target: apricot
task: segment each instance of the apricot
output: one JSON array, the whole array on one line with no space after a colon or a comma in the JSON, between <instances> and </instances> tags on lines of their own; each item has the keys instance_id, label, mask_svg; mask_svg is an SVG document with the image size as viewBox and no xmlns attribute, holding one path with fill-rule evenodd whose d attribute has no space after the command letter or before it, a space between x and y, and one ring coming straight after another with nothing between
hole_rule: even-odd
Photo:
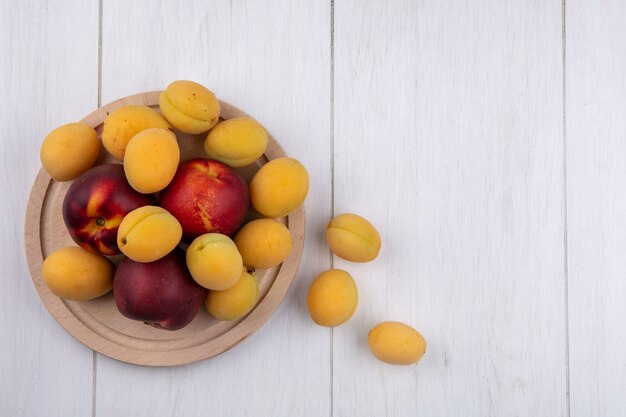
<instances>
[{"instance_id":1,"label":"apricot","mask_svg":"<svg viewBox=\"0 0 626 417\"><path fill-rule=\"evenodd\" d=\"M117 244L122 253L134 261L143 263L156 261L171 252L180 242L182 235L182 228L177 219L166 210L157 206L142 206L128 213L123 219L119 227L117 237Z\"/></svg>"},{"instance_id":2,"label":"apricot","mask_svg":"<svg viewBox=\"0 0 626 417\"><path fill-rule=\"evenodd\" d=\"M379 234L373 225L364 218L355 214L346 213L337 216L329 222L326 228L326 236L328 245L334 254L344 259L354 262L367 262L375 259L378 255L381 245L381 239Z\"/></svg>"},{"instance_id":3,"label":"apricot","mask_svg":"<svg viewBox=\"0 0 626 417\"><path fill-rule=\"evenodd\" d=\"M212 91L201 85L192 81L180 80L171 83L161 94L159 100L159 106L165 118L176 128L182 132L189 134L199 134L207 131L218 123L220 112L220 106L219 102Z\"/></svg>"},{"instance_id":4,"label":"apricot","mask_svg":"<svg viewBox=\"0 0 626 417\"><path fill-rule=\"evenodd\" d=\"M310 286L307 299L309 313L314 322L321 326L330 327L334 327L342 324L349 320L353 315L358 305L358 293L356 285L350 274L343 270L337 269L333 269L324 272L317 276Z\"/></svg>"},{"instance_id":5,"label":"apricot","mask_svg":"<svg viewBox=\"0 0 626 417\"><path fill-rule=\"evenodd\" d=\"M104 295L112 289L115 268L112 262L104 256L92 253L78 247L65 247L52 252L43 263L41 273L44 281L53 294L66 299L78 301L86 301Z\"/></svg>"},{"instance_id":6,"label":"apricot","mask_svg":"<svg viewBox=\"0 0 626 417\"><path fill-rule=\"evenodd\" d=\"M165 188L172 180L176 172L180 158L180 151L175 134L170 130L158 128L151 128L142 131L135 135L128 143L124 157L124 169L128 182L136 191L147 194L157 192Z\"/></svg>"},{"instance_id":7,"label":"apricot","mask_svg":"<svg viewBox=\"0 0 626 417\"><path fill-rule=\"evenodd\" d=\"M244 268L237 282L231 287L222 291L208 291L205 300L205 307L210 314L215 318L219 320L228 321L236 320L246 315L254 306L258 300L259 292L259 286L257 278L252 274L247 272Z\"/></svg>"},{"instance_id":8,"label":"apricot","mask_svg":"<svg viewBox=\"0 0 626 417\"><path fill-rule=\"evenodd\" d=\"M43 167L55 181L68 181L76 178L85 172L95 164L100 152L100 144L96 131L86 123L80 122L63 125L57 128L47 135L42 144L40 152L40 157Z\"/></svg>"},{"instance_id":9,"label":"apricot","mask_svg":"<svg viewBox=\"0 0 626 417\"><path fill-rule=\"evenodd\" d=\"M368 345L373 355L378 359L387 363L401 365L409 365L417 362L424 356L426 349L426 342L424 338L418 331L407 325L400 322L392 321L380 323L370 330L368 337Z\"/></svg>"},{"instance_id":10,"label":"apricot","mask_svg":"<svg viewBox=\"0 0 626 417\"><path fill-rule=\"evenodd\" d=\"M142 106L130 105L118 109L109 114L106 118L103 125L102 142L106 150L117 159L123 160L126 148L129 141L138 133L146 129L153 128L158 128L167 129L171 127L166 120L157 112L150 107Z\"/></svg>"},{"instance_id":11,"label":"apricot","mask_svg":"<svg viewBox=\"0 0 626 417\"><path fill-rule=\"evenodd\" d=\"M260 269L270 268L279 264L285 260L290 254L292 247L292 241L290 233L286 226L274 219L258 219L245 224L235 236L234 241L242 257L244 265Z\"/></svg>"},{"instance_id":12,"label":"apricot","mask_svg":"<svg viewBox=\"0 0 626 417\"><path fill-rule=\"evenodd\" d=\"M306 169L297 159L287 157L272 160L261 167L251 180L250 189L251 205L260 213L269 217L284 217L302 205L308 193L309 179Z\"/></svg>"},{"instance_id":13,"label":"apricot","mask_svg":"<svg viewBox=\"0 0 626 417\"><path fill-rule=\"evenodd\" d=\"M208 233L200 236L193 240L186 253L186 260L188 268L192 276L197 283L205 288L212 290L225 290L231 287L237 282L240 277L243 266L242 258L235 244L228 236L217 233Z\"/></svg>"},{"instance_id":14,"label":"apricot","mask_svg":"<svg viewBox=\"0 0 626 417\"><path fill-rule=\"evenodd\" d=\"M265 151L267 144L267 133L263 126L253 119L248 117L240 117L226 120L216 125L209 133L204 143L204 147L206 152L210 158L223 162L232 167L242 167L252 163L262 156Z\"/></svg>"}]
</instances>

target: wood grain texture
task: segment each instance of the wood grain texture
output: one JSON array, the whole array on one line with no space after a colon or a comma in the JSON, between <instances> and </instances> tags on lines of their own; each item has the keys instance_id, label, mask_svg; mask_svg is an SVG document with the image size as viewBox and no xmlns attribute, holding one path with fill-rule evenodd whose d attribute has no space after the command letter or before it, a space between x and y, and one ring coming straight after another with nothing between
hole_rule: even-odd
<instances>
[{"instance_id":1,"label":"wood grain texture","mask_svg":"<svg viewBox=\"0 0 626 417\"><path fill-rule=\"evenodd\" d=\"M351 321L334 331L333 379L335 416L385 416L429 415L514 416L566 416L566 369L562 96L561 3L537 1L515 2L483 1L479 5L469 2L385 2L335 1L335 126L334 143L335 213L356 212L371 220L381 231L383 246L379 258L369 264L354 264L337 259L334 265L352 273L360 290L360 305ZM414 326L427 338L428 350L418 366L396 367L377 362L368 352L366 340L369 329L384 320L398 320Z\"/></svg>"},{"instance_id":2,"label":"wood grain texture","mask_svg":"<svg viewBox=\"0 0 626 417\"><path fill-rule=\"evenodd\" d=\"M202 308L194 320L182 329L174 332L159 330L142 322L127 319L118 311L111 293L93 300L82 302L61 299L53 294L43 281L41 270L44 259L57 249L68 246L76 246L70 237L63 220L62 208L66 193L73 182L55 182L42 167L34 183L27 208L25 238L26 255L34 284L45 306L52 315L68 332L85 345L106 356L132 364L154 366L172 366L186 364L210 358L232 348L263 325L281 303L293 281L302 256L305 224L304 209L300 208L280 219L289 229L293 244L291 254L278 266L268 269L259 269L255 273L259 283L259 302L244 319L229 322L215 320ZM134 105L147 106L158 109L160 91L137 94L119 99L96 110L85 117L82 121L90 125L101 135L107 115L124 106ZM205 135L189 135L176 131L182 161L205 156L204 141ZM254 163L237 170L248 183L259 168L269 160L284 157L284 152L272 136L268 135L267 147L262 157ZM246 113L227 103L220 101L220 118L250 117ZM97 164L120 162L103 150ZM258 214L251 210L248 219L257 218Z\"/></svg>"},{"instance_id":3,"label":"wood grain texture","mask_svg":"<svg viewBox=\"0 0 626 417\"><path fill-rule=\"evenodd\" d=\"M105 1L103 7L102 101L106 102L132 93L164 88L171 81L184 78L198 81L213 89L218 97L243 109L261 122L282 145L286 153L301 160L311 173L311 190L306 204L307 224L305 251L298 276L284 303L263 328L237 347L208 361L173 369L149 369L126 365L101 356L97 360L96 415L170 416L175 415L253 415L257 416L296 415L327 416L330 408L329 365L330 343L328 330L311 325L305 309L305 298L308 284L318 270L329 268L329 258L321 233L330 211L329 86L329 3L303 1L239 2L187 2L183 8L177 2Z\"/></svg>"},{"instance_id":4,"label":"wood grain texture","mask_svg":"<svg viewBox=\"0 0 626 417\"><path fill-rule=\"evenodd\" d=\"M619 1L604 2L600 5L577 0L567 2L566 15L566 109L569 281L570 383L571 417L595 416L616 417L626 415L626 327L623 320L626 315L626 256L626 227L624 191L626 187L626 114L626 27L626 3Z\"/></svg>"},{"instance_id":5,"label":"wood grain texture","mask_svg":"<svg viewBox=\"0 0 626 417\"><path fill-rule=\"evenodd\" d=\"M416 415L567 416L565 282L569 293L570 416L625 416L623 390L626 385L624 311L624 211L625 105L624 4L616 0L601 3L566 1L566 114L562 113L561 1L420 1L387 2L335 0L335 212L354 211L369 218L383 234L383 249L378 260L361 266L335 259L335 266L350 270L360 287L360 306L351 322L334 330L332 359L330 331L311 325L303 304L311 278L330 265L322 231L331 210L330 131L330 2L285 1L141 1L103 0L102 102L143 91L162 89L173 79L192 78L212 87L220 98L238 105L262 122L290 154L302 160L313 175L307 207L307 240L300 272L285 302L268 324L246 342L213 360L173 369L145 369L97 356L96 375L92 375L92 352L70 337L45 310L30 280L23 251L23 219L29 190L40 164L36 155L43 136L56 126L79 119L96 107L98 87L98 1L0 1L0 194L0 248L7 259L0 267L4 288L0 295L0 312L5 321L0 337L0 416L214 415L411 416ZM376 362L366 349L367 330L377 322L393 318L413 325L425 335L429 344L425 358L415 367L391 367ZM567 161L567 228L568 278L564 277L564 239L563 158ZM567 155L561 147L566 133Z\"/></svg>"},{"instance_id":6,"label":"wood grain texture","mask_svg":"<svg viewBox=\"0 0 626 417\"><path fill-rule=\"evenodd\" d=\"M0 136L0 211L0 250L3 255L0 271L3 289L0 293L0 312L4 323L0 332L0 416L88 416L92 409L92 352L65 333L44 308L31 281L24 254L24 218L28 194L39 165L39 146L47 133L59 125L78 120L97 103L97 33L98 9L97 1L61 1L44 4L38 1L16 2L2 1L0 5Z\"/></svg>"}]
</instances>

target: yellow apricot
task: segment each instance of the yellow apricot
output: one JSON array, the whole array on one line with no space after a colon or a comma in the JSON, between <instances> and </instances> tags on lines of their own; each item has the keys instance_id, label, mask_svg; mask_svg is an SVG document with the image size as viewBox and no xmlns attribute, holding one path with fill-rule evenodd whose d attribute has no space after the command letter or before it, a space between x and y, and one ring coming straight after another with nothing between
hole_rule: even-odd
<instances>
[{"instance_id":1,"label":"yellow apricot","mask_svg":"<svg viewBox=\"0 0 626 417\"><path fill-rule=\"evenodd\" d=\"M337 269L333 269L324 272L317 276L310 286L307 299L309 313L314 322L322 326L329 327L334 327L344 323L352 317L358 305L358 293L356 285L350 274L343 270Z\"/></svg>"},{"instance_id":2,"label":"yellow apricot","mask_svg":"<svg viewBox=\"0 0 626 417\"><path fill-rule=\"evenodd\" d=\"M175 134L170 130L158 128L151 128L142 131L135 135L128 143L124 157L124 170L129 184L140 193L153 193L164 189L172 180L176 172L180 158L180 151Z\"/></svg>"},{"instance_id":3,"label":"yellow apricot","mask_svg":"<svg viewBox=\"0 0 626 417\"><path fill-rule=\"evenodd\" d=\"M195 239L188 248L186 254L186 260L189 271L196 282L200 285L210 290L225 290L233 286L239 279L243 265L242 258L235 244L228 236L217 233L208 233L200 236Z\"/></svg>"},{"instance_id":4,"label":"yellow apricot","mask_svg":"<svg viewBox=\"0 0 626 417\"><path fill-rule=\"evenodd\" d=\"M246 315L254 306L258 300L259 292L259 287L257 278L252 274L247 272L244 268L237 282L231 287L225 290L219 291L208 291L205 300L205 307L210 314L215 318L219 320L228 321L236 320Z\"/></svg>"},{"instance_id":5,"label":"yellow apricot","mask_svg":"<svg viewBox=\"0 0 626 417\"><path fill-rule=\"evenodd\" d=\"M47 135L42 144L40 152L40 157L43 167L55 181L68 181L76 178L93 166L99 156L100 150L100 144L96 131L86 123L80 122L63 125L57 128Z\"/></svg>"},{"instance_id":6,"label":"yellow apricot","mask_svg":"<svg viewBox=\"0 0 626 417\"><path fill-rule=\"evenodd\" d=\"M361 216L354 214L347 213L337 216L329 222L326 228L326 234L327 242L332 252L336 255L344 259L355 262L367 262L375 259L378 255L381 245L381 239L379 234L373 225Z\"/></svg>"},{"instance_id":7,"label":"yellow apricot","mask_svg":"<svg viewBox=\"0 0 626 417\"><path fill-rule=\"evenodd\" d=\"M227 164L232 167L242 167L252 163L262 156L265 151L267 144L267 133L263 126L253 119L248 117L240 117L226 120L216 125L209 133L204 143L204 147L209 157Z\"/></svg>"},{"instance_id":8,"label":"yellow apricot","mask_svg":"<svg viewBox=\"0 0 626 417\"><path fill-rule=\"evenodd\" d=\"M117 159L123 160L126 148L129 141L138 133L149 128L158 128L167 129L171 127L166 120L157 112L150 107L130 105L118 109L109 114L106 118L103 125L102 142L107 151Z\"/></svg>"},{"instance_id":9,"label":"yellow apricot","mask_svg":"<svg viewBox=\"0 0 626 417\"><path fill-rule=\"evenodd\" d=\"M251 203L255 210L268 217L284 217L302 205L308 193L309 179L306 169L297 159L287 157L272 160L263 166L254 176L250 184L250 193Z\"/></svg>"},{"instance_id":10,"label":"yellow apricot","mask_svg":"<svg viewBox=\"0 0 626 417\"><path fill-rule=\"evenodd\" d=\"M159 105L162 112L166 119L176 128L182 132L189 134L199 134L207 131L213 127L218 122L220 113L220 106L219 102L213 93L205 87L192 81L181 80L172 82L161 94L159 100Z\"/></svg>"},{"instance_id":11,"label":"yellow apricot","mask_svg":"<svg viewBox=\"0 0 626 417\"><path fill-rule=\"evenodd\" d=\"M43 263L41 273L44 281L53 294L66 299L78 301L86 301L103 295L110 291L112 287L115 269L113 263L104 256L92 253L78 247L65 247L52 252Z\"/></svg>"},{"instance_id":12,"label":"yellow apricot","mask_svg":"<svg viewBox=\"0 0 626 417\"><path fill-rule=\"evenodd\" d=\"M119 226L117 237L117 244L124 255L137 262L153 262L163 257L172 251L180 242L182 235L182 228L177 219L166 210L157 206L143 206L132 211L125 216Z\"/></svg>"},{"instance_id":13,"label":"yellow apricot","mask_svg":"<svg viewBox=\"0 0 626 417\"><path fill-rule=\"evenodd\" d=\"M409 365L417 362L424 356L426 349L426 342L424 338L418 331L407 325L400 322L392 321L380 323L370 330L368 337L368 345L373 355L378 359L387 363L401 365Z\"/></svg>"},{"instance_id":14,"label":"yellow apricot","mask_svg":"<svg viewBox=\"0 0 626 417\"><path fill-rule=\"evenodd\" d=\"M284 261L290 254L292 247L292 241L290 233L286 226L278 221L273 219L258 219L245 224L235 236L234 241L242 257L244 265L256 268L266 269L277 265Z\"/></svg>"}]
</instances>

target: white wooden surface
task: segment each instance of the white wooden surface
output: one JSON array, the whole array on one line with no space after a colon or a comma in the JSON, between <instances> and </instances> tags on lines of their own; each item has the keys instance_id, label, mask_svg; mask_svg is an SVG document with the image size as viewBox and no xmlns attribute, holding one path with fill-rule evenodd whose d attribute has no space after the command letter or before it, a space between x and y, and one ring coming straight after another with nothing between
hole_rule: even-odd
<instances>
[{"instance_id":1,"label":"white wooden surface","mask_svg":"<svg viewBox=\"0 0 626 417\"><path fill-rule=\"evenodd\" d=\"M343 261L334 265L354 271L362 291L361 311L349 325L334 331L334 407L337 416L359 415L390 416L407 415L405 410L424 410L426 415L508 416L566 415L566 388L564 270L561 5L556 2L492 2L479 9L471 3L441 2L420 8L412 0L384 8L376 0L366 5L358 0L335 3L335 212L360 210L380 228L385 246L380 259L370 265L353 266ZM364 342L369 329L380 320L408 321L423 332L430 346L421 364L412 368L389 367L373 360Z\"/></svg>"},{"instance_id":2,"label":"white wooden surface","mask_svg":"<svg viewBox=\"0 0 626 417\"><path fill-rule=\"evenodd\" d=\"M5 324L0 329L0 416L88 416L92 409L93 377L93 353L70 336L52 319L41 302L29 277L24 251L24 215L30 187L39 168L39 146L44 135L54 126L81 118L88 109L97 105L97 46L98 4L93 2L66 1L50 2L47 6L42 2L22 2L0 1L0 153L2 160L0 167L0 246L4 261L0 263L2 286L0 293L0 315Z\"/></svg>"},{"instance_id":3,"label":"white wooden surface","mask_svg":"<svg viewBox=\"0 0 626 417\"><path fill-rule=\"evenodd\" d=\"M14 2L0 0L0 246L6 260L0 264L2 329L0 335L0 416L170 415L331 416L626 416L625 237L626 115L626 2L546 1L303 1L96 1ZM23 253L23 216L30 185L39 166L38 149L45 134L58 125L77 120L102 103L136 92L161 88L180 77L198 80L256 117L312 174L311 192L307 202L307 242L299 276L286 301L263 329L234 349L212 360L179 368L153 369L123 364L91 352L66 334L43 309L29 278ZM353 320L333 331L312 325L305 310L306 291L315 274L333 265L351 271L360 289L360 305ZM380 228L384 247L378 260L359 266L329 257L322 231L332 212L357 211ZM422 331L430 346L417 367L392 367L377 362L367 353L366 333L375 322L392 319L407 322Z\"/></svg>"},{"instance_id":4,"label":"white wooden surface","mask_svg":"<svg viewBox=\"0 0 626 417\"><path fill-rule=\"evenodd\" d=\"M566 116L567 160L569 299L571 415L576 417L593 416L618 417L626 415L626 256L626 197L626 27L626 3L619 1L605 2L602 7L595 7L582 0L567 5Z\"/></svg>"},{"instance_id":5,"label":"white wooden surface","mask_svg":"<svg viewBox=\"0 0 626 417\"><path fill-rule=\"evenodd\" d=\"M302 301L314 272L329 268L329 255L314 231L322 230L330 211L330 145L329 30L330 8L328 4L283 0L270 7L264 2L236 3L216 3L210 8L203 1L183 9L174 1L153 9L151 1L128 2L122 0L104 3L103 12L102 98L104 103L134 92L161 88L174 79L190 78L212 87L217 95L227 101L238 104L262 123L284 147L287 153L300 159L314 175L306 208L308 216L306 247L299 273L287 299L267 325L236 348L212 360L185 367L170 369L137 368L97 355L96 415L194 416L211 414L228 416L327 415L329 407L330 371L329 331L311 325ZM275 21L277 9L280 17Z\"/></svg>"}]
</instances>

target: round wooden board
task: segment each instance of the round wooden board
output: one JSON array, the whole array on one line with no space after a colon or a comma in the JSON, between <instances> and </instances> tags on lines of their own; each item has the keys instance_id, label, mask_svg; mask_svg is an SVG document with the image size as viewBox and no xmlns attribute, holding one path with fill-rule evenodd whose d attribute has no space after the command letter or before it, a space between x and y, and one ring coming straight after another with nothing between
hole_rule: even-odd
<instances>
[{"instance_id":1,"label":"round wooden board","mask_svg":"<svg viewBox=\"0 0 626 417\"><path fill-rule=\"evenodd\" d=\"M138 365L155 366L170 366L186 364L213 357L233 347L263 325L281 303L293 281L302 255L305 226L305 215L302 207L286 217L279 220L288 226L293 240L293 248L289 257L279 266L266 270L257 270L255 274L259 280L260 290L259 302L247 316L237 321L225 322L215 320L202 308L197 317L186 327L177 331L165 331L123 317L116 308L112 293L88 302L76 302L62 299L51 293L41 278L41 268L43 261L52 251L65 246L76 246L68 234L62 218L62 201L71 182L54 182L43 168L39 171L32 188L27 208L25 230L25 248L32 279L43 303L51 314L65 330L88 347L111 358ZM100 136L103 121L110 112L125 105L146 105L158 109L159 91L130 96L108 104L85 117L83 121L93 126ZM181 160L197 157L206 157L203 147L204 135L187 135L176 131L181 151ZM252 165L238 170L248 182L257 170L267 161L284 156L284 152L270 134L265 155ZM227 119L248 114L227 103L221 102L221 118ZM103 149L98 163L118 162ZM260 217L250 209L249 218Z\"/></svg>"}]
</instances>

